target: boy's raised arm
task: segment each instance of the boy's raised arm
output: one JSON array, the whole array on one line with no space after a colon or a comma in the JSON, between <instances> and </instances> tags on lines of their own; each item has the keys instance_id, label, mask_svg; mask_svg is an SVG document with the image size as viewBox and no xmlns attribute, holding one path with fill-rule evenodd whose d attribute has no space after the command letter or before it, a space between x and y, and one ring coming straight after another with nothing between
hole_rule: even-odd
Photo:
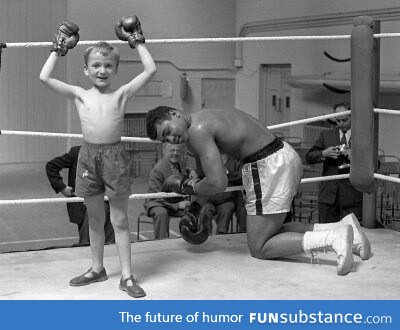
<instances>
[{"instance_id":1,"label":"boy's raised arm","mask_svg":"<svg viewBox=\"0 0 400 330\"><path fill-rule=\"evenodd\" d=\"M144 68L143 72L124 85L120 88L127 96L128 98L131 97L151 79L156 72L156 65L150 53L144 45L145 40L141 26L141 23L136 15L129 17L122 17L115 27L115 31L117 36L120 40L127 41L132 49L136 48Z\"/></svg>"},{"instance_id":2,"label":"boy's raised arm","mask_svg":"<svg viewBox=\"0 0 400 330\"><path fill-rule=\"evenodd\" d=\"M53 72L59 57L67 54L68 50L75 47L79 40L79 27L75 24L71 22L65 21L59 25L53 41L53 46L50 54L48 58L42 68L39 78L44 84L54 91L67 96L71 97L75 95L75 91L76 87L63 82L59 80L52 77Z\"/></svg>"}]
</instances>

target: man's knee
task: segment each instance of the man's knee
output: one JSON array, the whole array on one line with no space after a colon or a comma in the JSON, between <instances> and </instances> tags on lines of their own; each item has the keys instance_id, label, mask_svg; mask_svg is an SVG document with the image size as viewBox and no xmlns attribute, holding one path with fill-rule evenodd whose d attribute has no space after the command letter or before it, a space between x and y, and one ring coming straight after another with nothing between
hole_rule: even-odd
<instances>
[{"instance_id":1,"label":"man's knee","mask_svg":"<svg viewBox=\"0 0 400 330\"><path fill-rule=\"evenodd\" d=\"M267 237L262 237L261 233L257 233L251 232L253 233L248 233L247 238L247 240L249 251L252 257L259 259L266 259L265 254L266 246L265 246L268 239Z\"/></svg>"},{"instance_id":2,"label":"man's knee","mask_svg":"<svg viewBox=\"0 0 400 330\"><path fill-rule=\"evenodd\" d=\"M259 244L253 243L255 242L248 241L248 245L249 251L251 256L258 259L264 259L262 260L268 259L265 255L264 251L263 250L263 246Z\"/></svg>"},{"instance_id":3,"label":"man's knee","mask_svg":"<svg viewBox=\"0 0 400 330\"><path fill-rule=\"evenodd\" d=\"M247 224L247 240L250 253L253 257L260 259L271 259L276 257L276 247L269 242L273 237L279 233L282 227L286 214L284 213L278 213L274 214L270 214L261 216L251 216Z\"/></svg>"}]
</instances>

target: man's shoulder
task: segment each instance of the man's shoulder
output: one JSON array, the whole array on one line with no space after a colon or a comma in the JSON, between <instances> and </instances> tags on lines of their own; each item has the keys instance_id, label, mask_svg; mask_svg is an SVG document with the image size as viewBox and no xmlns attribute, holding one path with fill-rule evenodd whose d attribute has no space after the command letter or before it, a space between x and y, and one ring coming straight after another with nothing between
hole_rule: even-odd
<instances>
[{"instance_id":1,"label":"man's shoulder","mask_svg":"<svg viewBox=\"0 0 400 330\"><path fill-rule=\"evenodd\" d=\"M190 127L190 131L192 136L197 135L201 136L205 134L207 135L211 135L215 133L213 129L209 129L212 127L222 127L226 121L229 116L229 110L223 110L211 108L206 108L191 114L192 121Z\"/></svg>"},{"instance_id":2,"label":"man's shoulder","mask_svg":"<svg viewBox=\"0 0 400 330\"><path fill-rule=\"evenodd\" d=\"M81 147L82 146L73 146L70 148L70 152L73 153L78 153Z\"/></svg>"}]
</instances>

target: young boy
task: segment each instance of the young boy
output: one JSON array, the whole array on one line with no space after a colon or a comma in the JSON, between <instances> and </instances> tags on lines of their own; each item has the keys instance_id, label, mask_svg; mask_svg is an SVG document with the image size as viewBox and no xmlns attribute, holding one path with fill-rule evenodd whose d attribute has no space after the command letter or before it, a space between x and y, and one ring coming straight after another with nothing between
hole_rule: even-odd
<instances>
[{"instance_id":1,"label":"young boy","mask_svg":"<svg viewBox=\"0 0 400 330\"><path fill-rule=\"evenodd\" d=\"M224 191L228 183L226 172L221 160L221 153L225 153L243 162L242 175L248 217L247 226L248 245L252 256L262 259L270 259L288 256L307 251L313 252L322 248L331 248L337 253L337 275L346 275L351 271L353 264L352 248L353 240L357 247L357 254L369 248L369 242L361 231L357 220L354 216L344 219L333 227L319 224L318 228L286 228L283 224L302 176L302 164L300 158L290 145L278 139L256 119L239 110L206 109L190 114L170 107L162 106L149 111L146 118L147 132L150 139L173 143L186 143L189 149L197 155L200 160L205 177L200 180L186 179L169 182L169 190L185 194L210 195Z\"/></svg>"},{"instance_id":2,"label":"young boy","mask_svg":"<svg viewBox=\"0 0 400 330\"><path fill-rule=\"evenodd\" d=\"M73 48L79 39L78 28L74 23L64 22L60 25L56 34L53 48L40 73L40 80L52 90L71 99L77 108L84 140L79 155L76 183L76 195L83 197L88 210L92 260L91 269L70 281L70 286L80 286L107 280L106 270L103 265L104 241L104 194L109 198L112 224L114 228L116 244L122 273L119 288L135 298L146 296L145 292L136 282L131 269L131 254L129 228L127 213L131 182L129 158L121 143L125 107L129 99L152 78L156 71L156 66L151 55L144 44L145 40L138 17L123 17L116 26L115 30L119 39L127 41L131 48L136 48L144 68L143 72L126 84L115 90L111 88L111 83L117 72L119 61L119 51L107 43L101 42L87 49L84 55L84 73L93 85L89 90L60 81L51 76L60 56L66 55L69 49Z\"/></svg>"}]
</instances>

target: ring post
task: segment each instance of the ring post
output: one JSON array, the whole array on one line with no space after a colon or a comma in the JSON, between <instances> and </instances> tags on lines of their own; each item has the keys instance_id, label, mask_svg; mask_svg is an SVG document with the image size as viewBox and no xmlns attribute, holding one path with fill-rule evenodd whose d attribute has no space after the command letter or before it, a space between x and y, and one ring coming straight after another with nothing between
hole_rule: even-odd
<instances>
[{"instance_id":1,"label":"ring post","mask_svg":"<svg viewBox=\"0 0 400 330\"><path fill-rule=\"evenodd\" d=\"M376 104L379 92L379 39L374 39L373 35L379 28L379 22L375 22L371 17L361 16L354 19L354 25L351 36L351 86L352 126L351 148L352 164L350 174L350 182L356 189L363 192L363 224L365 227L372 228L376 227L376 197L374 173L377 167L378 131L378 126L377 116L374 112L374 104Z\"/></svg>"},{"instance_id":2,"label":"ring post","mask_svg":"<svg viewBox=\"0 0 400 330\"><path fill-rule=\"evenodd\" d=\"M373 47L372 80L373 104L374 108L379 107L380 69L380 38L374 38ZM377 226L376 212L377 198L377 192L375 188L374 191L369 194L364 194L363 201L363 213L368 215L363 225L368 228L376 228ZM373 145L372 152L374 167L374 173L376 173L378 169L378 159L379 137L379 114L372 109L374 126L373 131ZM373 33L377 34L381 32L380 25L380 21L375 20L373 26Z\"/></svg>"}]
</instances>

